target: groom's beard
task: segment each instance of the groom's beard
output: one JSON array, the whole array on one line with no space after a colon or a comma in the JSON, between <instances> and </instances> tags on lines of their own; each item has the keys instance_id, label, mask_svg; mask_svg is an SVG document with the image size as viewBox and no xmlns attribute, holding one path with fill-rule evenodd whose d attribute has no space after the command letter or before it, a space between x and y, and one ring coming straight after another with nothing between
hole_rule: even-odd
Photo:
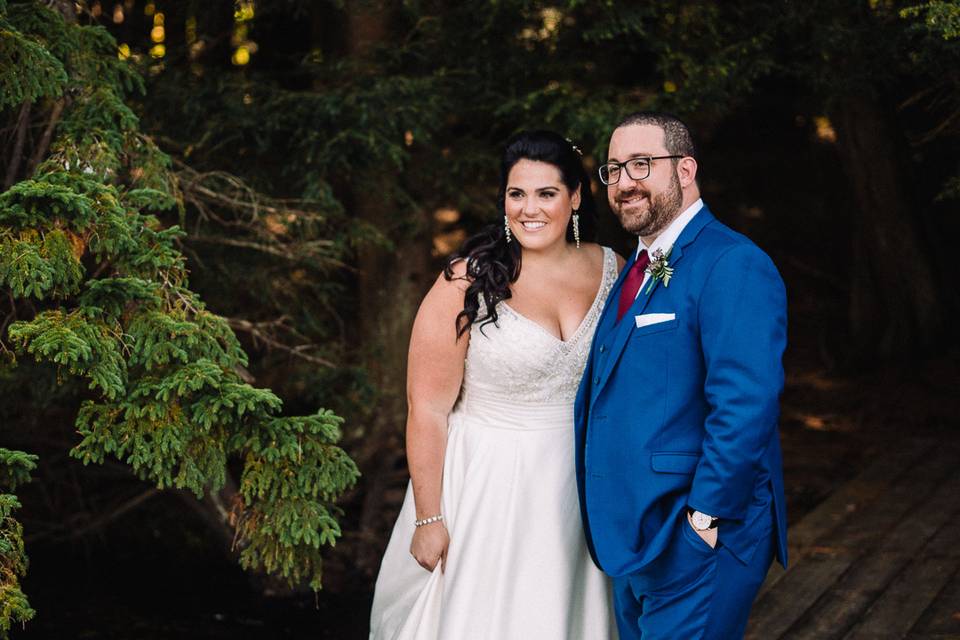
<instances>
[{"instance_id":1,"label":"groom's beard","mask_svg":"<svg viewBox=\"0 0 960 640\"><path fill-rule=\"evenodd\" d=\"M644 189L634 189L618 193L614 205L614 210L624 229L629 233L643 237L655 237L667 227L679 214L683 199L682 188L675 173L670 183L666 189L653 197ZM649 204L645 210L637 210L625 211L623 201L639 195L645 196Z\"/></svg>"}]
</instances>

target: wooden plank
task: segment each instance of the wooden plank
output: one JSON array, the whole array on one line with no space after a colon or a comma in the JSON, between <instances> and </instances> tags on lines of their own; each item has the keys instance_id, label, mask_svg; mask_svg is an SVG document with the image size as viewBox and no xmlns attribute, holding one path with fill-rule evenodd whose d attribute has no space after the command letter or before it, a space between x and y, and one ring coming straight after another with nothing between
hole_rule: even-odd
<instances>
[{"instance_id":1,"label":"wooden plank","mask_svg":"<svg viewBox=\"0 0 960 640\"><path fill-rule=\"evenodd\" d=\"M954 640L960 638L960 572L955 572L930 606L907 636L911 640L942 639L950 638ZM955 535L950 544L957 545ZM956 535L956 526L952 530Z\"/></svg>"},{"instance_id":2,"label":"wooden plank","mask_svg":"<svg viewBox=\"0 0 960 640\"><path fill-rule=\"evenodd\" d=\"M951 520L943 525L931 541L927 543L922 551L893 582L863 616L863 620L850 631L844 640L891 640L903 638L918 621L920 617L935 599L949 579L960 570L960 545L956 545L957 529L954 523L960 516L960 511L955 503ZM944 505L944 510L950 510L948 505ZM955 495L951 500L956 503Z\"/></svg>"},{"instance_id":3,"label":"wooden plank","mask_svg":"<svg viewBox=\"0 0 960 640\"><path fill-rule=\"evenodd\" d=\"M839 577L847 571L854 561L877 545L916 503L937 489L949 475L955 471L955 453L950 449L937 447L900 474L893 474L895 482L884 490L872 501L862 503L856 518L846 518L835 530L824 533L805 556L756 602L745 638L760 640L771 640L783 636Z\"/></svg>"},{"instance_id":4,"label":"wooden plank","mask_svg":"<svg viewBox=\"0 0 960 640\"><path fill-rule=\"evenodd\" d=\"M788 533L788 551L791 563L796 564L817 541L832 531L844 521L886 490L903 471L911 466L936 446L936 441L929 439L908 439L900 446L883 450L877 456L875 461L857 476L829 496L796 524L790 527ZM774 562L758 595L758 599L778 582L788 570Z\"/></svg>"},{"instance_id":5,"label":"wooden plank","mask_svg":"<svg viewBox=\"0 0 960 640\"><path fill-rule=\"evenodd\" d=\"M857 622L893 581L937 533L960 509L960 474L951 473L942 484L909 511L894 527L883 532L876 549L861 556L835 584L831 586L790 630L790 640L816 640L840 637ZM950 456L956 461L955 453Z\"/></svg>"},{"instance_id":6,"label":"wooden plank","mask_svg":"<svg viewBox=\"0 0 960 640\"><path fill-rule=\"evenodd\" d=\"M794 567L781 579L776 587L768 591L758 599L753 608L745 637L746 640L771 640L782 637L796 620L801 617L810 605L817 600L824 590L841 576L855 559L855 555L844 548L821 551L813 551Z\"/></svg>"},{"instance_id":7,"label":"wooden plank","mask_svg":"<svg viewBox=\"0 0 960 640\"><path fill-rule=\"evenodd\" d=\"M874 463L855 478L833 493L789 531L789 544L801 551L818 543L825 534L830 532L850 516L861 511L863 507L874 500L901 476L904 471L912 467L923 457L927 457L939 445L934 439L909 439L899 446L885 449L879 453Z\"/></svg>"}]
</instances>

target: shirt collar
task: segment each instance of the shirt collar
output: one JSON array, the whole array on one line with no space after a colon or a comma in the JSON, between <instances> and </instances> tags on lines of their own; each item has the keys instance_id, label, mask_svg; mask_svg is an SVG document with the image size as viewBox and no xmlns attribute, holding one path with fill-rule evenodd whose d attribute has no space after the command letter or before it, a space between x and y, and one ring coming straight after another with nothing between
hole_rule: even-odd
<instances>
[{"instance_id":1,"label":"shirt collar","mask_svg":"<svg viewBox=\"0 0 960 640\"><path fill-rule=\"evenodd\" d=\"M655 238L649 247L645 246L642 240L638 238L638 246L636 254L638 258L641 250L646 249L652 261L653 255L657 250L661 250L664 255L668 252L687 225L704 206L702 198L699 198L686 209L659 235Z\"/></svg>"}]
</instances>

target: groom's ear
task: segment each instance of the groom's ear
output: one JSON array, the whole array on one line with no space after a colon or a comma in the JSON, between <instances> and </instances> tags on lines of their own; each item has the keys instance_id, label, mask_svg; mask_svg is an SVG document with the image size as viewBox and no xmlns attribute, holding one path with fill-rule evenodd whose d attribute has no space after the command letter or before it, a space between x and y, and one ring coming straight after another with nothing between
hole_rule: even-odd
<instances>
[{"instance_id":1,"label":"groom's ear","mask_svg":"<svg viewBox=\"0 0 960 640\"><path fill-rule=\"evenodd\" d=\"M678 178L682 187L684 188L696 183L697 170L698 168L697 161L692 157L687 156L680 159L677 165Z\"/></svg>"}]
</instances>

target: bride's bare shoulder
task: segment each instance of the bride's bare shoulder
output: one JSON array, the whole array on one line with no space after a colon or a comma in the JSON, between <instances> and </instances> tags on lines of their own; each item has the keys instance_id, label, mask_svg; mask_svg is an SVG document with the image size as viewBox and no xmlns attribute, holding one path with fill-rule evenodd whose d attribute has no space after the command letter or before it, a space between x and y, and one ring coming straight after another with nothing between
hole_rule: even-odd
<instances>
[{"instance_id":1,"label":"bride's bare shoulder","mask_svg":"<svg viewBox=\"0 0 960 640\"><path fill-rule=\"evenodd\" d=\"M439 273L433 284L422 300L419 314L443 315L456 314L463 308L465 294L470 284L467 274L466 261L458 260Z\"/></svg>"},{"instance_id":2,"label":"bride's bare shoulder","mask_svg":"<svg viewBox=\"0 0 960 640\"><path fill-rule=\"evenodd\" d=\"M608 248L596 243L584 243L583 247L588 249L591 253L592 262L598 265L602 266L604 259L605 250ZM616 259L617 263L617 271L621 270L625 263L625 259L616 252L611 249L611 251Z\"/></svg>"},{"instance_id":3,"label":"bride's bare shoulder","mask_svg":"<svg viewBox=\"0 0 960 640\"><path fill-rule=\"evenodd\" d=\"M466 266L463 261L458 261L440 273L422 300L415 318L411 340L411 350L424 348L425 344L438 340L444 345L456 345L459 350L466 341L460 339L457 329L459 314L464 310L465 294L470 283L467 274ZM447 338L453 339L448 343Z\"/></svg>"}]
</instances>

